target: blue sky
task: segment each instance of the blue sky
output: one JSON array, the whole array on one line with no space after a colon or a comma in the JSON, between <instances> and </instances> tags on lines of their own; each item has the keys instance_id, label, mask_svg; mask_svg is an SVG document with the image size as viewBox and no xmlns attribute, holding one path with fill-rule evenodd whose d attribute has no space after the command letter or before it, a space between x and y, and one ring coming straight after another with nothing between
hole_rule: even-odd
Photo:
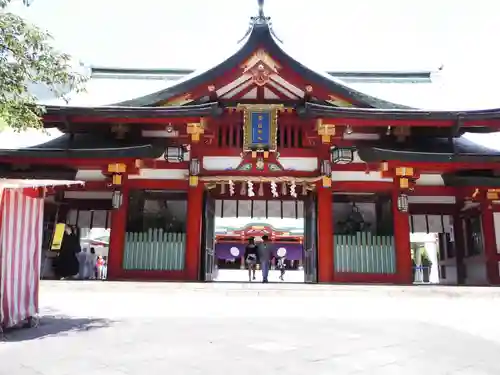
<instances>
[{"instance_id":1,"label":"blue sky","mask_svg":"<svg viewBox=\"0 0 500 375\"><path fill-rule=\"evenodd\" d=\"M293 56L307 65L320 70L418 70L435 69L444 64L438 100L473 107L500 107L500 71L500 55L497 51L496 38L500 33L498 18L500 2L489 0L443 0L435 1L359 0L342 1L330 0L266 0L265 13L273 18L274 30L284 42L283 48ZM237 42L247 30L249 17L256 14L257 0L185 0L181 1L143 0L139 1L101 0L70 1L66 0L35 0L30 9L14 6L25 17L51 32L58 46L88 64L127 67L183 68L201 68L217 63L235 51ZM496 146L498 138L491 137L488 146Z\"/></svg>"}]
</instances>

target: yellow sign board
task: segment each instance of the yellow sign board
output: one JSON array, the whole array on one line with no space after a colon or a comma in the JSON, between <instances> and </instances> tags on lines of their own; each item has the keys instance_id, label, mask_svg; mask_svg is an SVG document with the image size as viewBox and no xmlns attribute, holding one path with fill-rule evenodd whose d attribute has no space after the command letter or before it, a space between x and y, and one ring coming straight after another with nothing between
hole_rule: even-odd
<instances>
[{"instance_id":1,"label":"yellow sign board","mask_svg":"<svg viewBox=\"0 0 500 375\"><path fill-rule=\"evenodd\" d=\"M61 249L62 243L65 231L66 224L62 223L57 223L54 229L51 247L51 250L56 251L62 250Z\"/></svg>"}]
</instances>

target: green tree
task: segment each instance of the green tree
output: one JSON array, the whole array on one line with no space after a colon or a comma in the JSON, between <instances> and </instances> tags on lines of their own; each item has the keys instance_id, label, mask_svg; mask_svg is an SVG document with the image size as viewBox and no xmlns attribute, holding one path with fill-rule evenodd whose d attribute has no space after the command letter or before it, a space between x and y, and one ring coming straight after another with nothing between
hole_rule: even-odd
<instances>
[{"instance_id":1,"label":"green tree","mask_svg":"<svg viewBox=\"0 0 500 375\"><path fill-rule=\"evenodd\" d=\"M44 110L43 106L37 105L37 99L28 90L28 84L37 84L44 85L52 90L57 97L64 97L65 92L82 89L82 85L85 80L85 76L72 71L70 56L56 50L51 44L52 38L49 33L29 23L19 16L8 11L8 5L15 0L0 0L0 121L14 129L21 130L32 127L41 127L41 116ZM25 5L29 5L29 0L22 0Z\"/></svg>"}]
</instances>

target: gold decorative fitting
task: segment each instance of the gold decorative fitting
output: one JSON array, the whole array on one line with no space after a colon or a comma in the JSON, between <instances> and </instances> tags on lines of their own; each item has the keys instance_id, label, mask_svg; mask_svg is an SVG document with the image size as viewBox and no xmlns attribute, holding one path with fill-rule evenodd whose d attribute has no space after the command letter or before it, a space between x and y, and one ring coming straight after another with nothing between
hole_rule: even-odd
<instances>
[{"instance_id":1,"label":"gold decorative fitting","mask_svg":"<svg viewBox=\"0 0 500 375\"><path fill-rule=\"evenodd\" d=\"M198 142L200 139L200 135L204 134L204 128L205 120L202 118L199 123L188 123L187 126L186 131L187 129L187 134L191 135L191 140L194 142Z\"/></svg>"},{"instance_id":2,"label":"gold decorative fitting","mask_svg":"<svg viewBox=\"0 0 500 375\"><path fill-rule=\"evenodd\" d=\"M215 85L209 85L207 89L208 89L209 92L214 92L215 90Z\"/></svg>"},{"instance_id":3,"label":"gold decorative fitting","mask_svg":"<svg viewBox=\"0 0 500 375\"><path fill-rule=\"evenodd\" d=\"M389 166L388 162L382 162L381 165L381 171L383 172L387 172L389 170Z\"/></svg>"},{"instance_id":4,"label":"gold decorative fitting","mask_svg":"<svg viewBox=\"0 0 500 375\"><path fill-rule=\"evenodd\" d=\"M120 163L117 163L113 164L109 164L107 169L109 173L125 173L126 171L126 164Z\"/></svg>"},{"instance_id":5,"label":"gold decorative fitting","mask_svg":"<svg viewBox=\"0 0 500 375\"><path fill-rule=\"evenodd\" d=\"M331 178L327 176L323 176L322 179L322 185L324 188L328 188L331 187L332 183L332 182Z\"/></svg>"},{"instance_id":6,"label":"gold decorative fitting","mask_svg":"<svg viewBox=\"0 0 500 375\"><path fill-rule=\"evenodd\" d=\"M122 175L118 174L113 174L112 177L112 184L115 185L121 185L122 183Z\"/></svg>"},{"instance_id":7,"label":"gold decorative fitting","mask_svg":"<svg viewBox=\"0 0 500 375\"><path fill-rule=\"evenodd\" d=\"M400 178L399 181L400 188L404 189L408 189L409 187L409 179L404 177L402 178Z\"/></svg>"},{"instance_id":8,"label":"gold decorative fitting","mask_svg":"<svg viewBox=\"0 0 500 375\"><path fill-rule=\"evenodd\" d=\"M263 49L259 49L241 66L243 69L243 74L250 74L252 78L253 83L259 86L263 86L269 82L271 74L277 74L279 69L281 68L274 59L271 58Z\"/></svg>"},{"instance_id":9,"label":"gold decorative fitting","mask_svg":"<svg viewBox=\"0 0 500 375\"><path fill-rule=\"evenodd\" d=\"M143 160L139 159L136 159L135 162L135 167L139 169L143 167L144 165L144 164Z\"/></svg>"},{"instance_id":10,"label":"gold decorative fitting","mask_svg":"<svg viewBox=\"0 0 500 375\"><path fill-rule=\"evenodd\" d=\"M480 192L478 188L476 188L473 193L472 196L473 200L474 199L480 194Z\"/></svg>"},{"instance_id":11,"label":"gold decorative fitting","mask_svg":"<svg viewBox=\"0 0 500 375\"><path fill-rule=\"evenodd\" d=\"M326 144L330 143L331 139L331 137L335 136L336 130L335 125L333 124L324 124L322 119L317 119L317 134L321 137L322 143Z\"/></svg>"},{"instance_id":12,"label":"gold decorative fitting","mask_svg":"<svg viewBox=\"0 0 500 375\"><path fill-rule=\"evenodd\" d=\"M161 104L163 106L178 106L186 104L192 101L192 97L191 93L186 93L184 94L179 96L171 99Z\"/></svg>"},{"instance_id":13,"label":"gold decorative fitting","mask_svg":"<svg viewBox=\"0 0 500 375\"><path fill-rule=\"evenodd\" d=\"M308 93L312 93L313 91L313 87L311 85L307 85L305 88L305 91Z\"/></svg>"},{"instance_id":14,"label":"gold decorative fitting","mask_svg":"<svg viewBox=\"0 0 500 375\"><path fill-rule=\"evenodd\" d=\"M263 156L264 159L267 159L269 156L269 152L268 151L264 151Z\"/></svg>"},{"instance_id":15,"label":"gold decorative fitting","mask_svg":"<svg viewBox=\"0 0 500 375\"><path fill-rule=\"evenodd\" d=\"M117 137L115 138L121 139L125 138L126 134L130 131L129 126L122 124L113 124L111 128L111 132Z\"/></svg>"},{"instance_id":16,"label":"gold decorative fitting","mask_svg":"<svg viewBox=\"0 0 500 375\"><path fill-rule=\"evenodd\" d=\"M194 187L198 186L199 178L198 176L189 176L189 186Z\"/></svg>"},{"instance_id":17,"label":"gold decorative fitting","mask_svg":"<svg viewBox=\"0 0 500 375\"><path fill-rule=\"evenodd\" d=\"M396 176L403 177L405 176L410 177L414 176L414 169L411 167L397 167L395 171Z\"/></svg>"},{"instance_id":18,"label":"gold decorative fitting","mask_svg":"<svg viewBox=\"0 0 500 375\"><path fill-rule=\"evenodd\" d=\"M256 151L252 151L251 154L252 159L255 159L257 156L257 152Z\"/></svg>"},{"instance_id":19,"label":"gold decorative fitting","mask_svg":"<svg viewBox=\"0 0 500 375\"><path fill-rule=\"evenodd\" d=\"M339 107L350 107L354 106L349 102L343 99L338 97L335 95L330 94L328 100L325 100L329 103Z\"/></svg>"},{"instance_id":20,"label":"gold decorative fitting","mask_svg":"<svg viewBox=\"0 0 500 375\"><path fill-rule=\"evenodd\" d=\"M499 196L498 192L494 191L488 191L487 194L487 199L490 200L499 200Z\"/></svg>"},{"instance_id":21,"label":"gold decorative fitting","mask_svg":"<svg viewBox=\"0 0 500 375\"><path fill-rule=\"evenodd\" d=\"M411 135L411 128L407 126L397 126L399 127L395 127L393 133L396 137L398 141L403 141L408 137Z\"/></svg>"}]
</instances>

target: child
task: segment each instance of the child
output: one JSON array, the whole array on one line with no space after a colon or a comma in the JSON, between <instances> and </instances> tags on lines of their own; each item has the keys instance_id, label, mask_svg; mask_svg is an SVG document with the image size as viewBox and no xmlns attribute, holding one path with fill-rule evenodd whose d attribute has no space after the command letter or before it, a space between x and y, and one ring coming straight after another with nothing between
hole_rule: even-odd
<instances>
[{"instance_id":1,"label":"child","mask_svg":"<svg viewBox=\"0 0 500 375\"><path fill-rule=\"evenodd\" d=\"M104 280L105 272L105 262L102 256L100 254L97 258L96 266L97 268L97 278L100 280Z\"/></svg>"},{"instance_id":2,"label":"child","mask_svg":"<svg viewBox=\"0 0 500 375\"><path fill-rule=\"evenodd\" d=\"M102 276L102 280L106 280L107 278L107 256L103 256L103 262L104 260L103 269Z\"/></svg>"},{"instance_id":3,"label":"child","mask_svg":"<svg viewBox=\"0 0 500 375\"><path fill-rule=\"evenodd\" d=\"M277 267L280 271L280 275L279 277L281 281L284 281L284 277L286 269L285 256L279 256L278 254L277 259Z\"/></svg>"}]
</instances>

